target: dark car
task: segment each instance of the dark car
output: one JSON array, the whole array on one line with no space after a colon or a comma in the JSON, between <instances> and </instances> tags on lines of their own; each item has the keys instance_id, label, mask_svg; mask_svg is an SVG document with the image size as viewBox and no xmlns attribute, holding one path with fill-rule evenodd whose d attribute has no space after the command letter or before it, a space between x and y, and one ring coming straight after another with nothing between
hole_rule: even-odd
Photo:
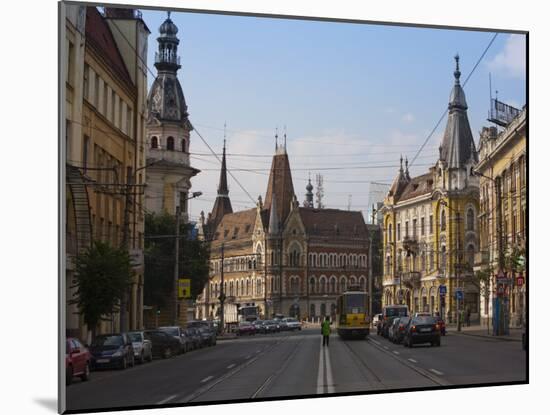
<instances>
[{"instance_id":1,"label":"dark car","mask_svg":"<svg viewBox=\"0 0 550 415\"><path fill-rule=\"evenodd\" d=\"M389 305L383 307L382 312L382 319L381 324L379 321L377 328L379 328L378 334L384 337L388 338L388 333L389 327L393 321L393 318L398 317L404 317L409 316L408 307L405 305Z\"/></svg>"},{"instance_id":2,"label":"dark car","mask_svg":"<svg viewBox=\"0 0 550 415\"><path fill-rule=\"evenodd\" d=\"M256 329L254 325L250 322L240 322L236 331L237 336L248 335L255 335L256 333Z\"/></svg>"},{"instance_id":3,"label":"dark car","mask_svg":"<svg viewBox=\"0 0 550 415\"><path fill-rule=\"evenodd\" d=\"M193 327L189 327L184 330L184 332L189 339L193 350L200 348L203 346L203 339L201 334L198 330L198 329Z\"/></svg>"},{"instance_id":4,"label":"dark car","mask_svg":"<svg viewBox=\"0 0 550 415\"><path fill-rule=\"evenodd\" d=\"M158 330L163 331L177 339L179 343L179 345L176 351L177 354L181 354L188 351L188 343L185 337L184 332L182 328L178 326L165 326L163 327L159 327Z\"/></svg>"},{"instance_id":5,"label":"dark car","mask_svg":"<svg viewBox=\"0 0 550 415\"><path fill-rule=\"evenodd\" d=\"M401 317L393 324L396 324L396 328L394 329L392 341L397 344L400 344L403 340L407 327L411 319L410 317Z\"/></svg>"},{"instance_id":6,"label":"dark car","mask_svg":"<svg viewBox=\"0 0 550 415\"><path fill-rule=\"evenodd\" d=\"M433 318L435 318L440 330L440 334L443 336L446 335L446 327L445 322L440 316L436 316Z\"/></svg>"},{"instance_id":7,"label":"dark car","mask_svg":"<svg viewBox=\"0 0 550 415\"><path fill-rule=\"evenodd\" d=\"M67 338L66 343L66 384L68 385L72 383L74 375L80 377L82 381L87 381L90 377L90 365L91 355L87 348L83 346L79 340L75 338Z\"/></svg>"},{"instance_id":8,"label":"dark car","mask_svg":"<svg viewBox=\"0 0 550 415\"><path fill-rule=\"evenodd\" d=\"M265 320L262 325L264 334L265 333L272 333L279 332L280 330L279 325L273 320Z\"/></svg>"},{"instance_id":9,"label":"dark car","mask_svg":"<svg viewBox=\"0 0 550 415\"><path fill-rule=\"evenodd\" d=\"M212 346L216 345L217 340L216 338L216 334L215 330L207 326L203 326L196 329L200 332L200 333L202 337L202 343L207 346Z\"/></svg>"},{"instance_id":10,"label":"dark car","mask_svg":"<svg viewBox=\"0 0 550 415\"><path fill-rule=\"evenodd\" d=\"M134 331L128 333L128 338L132 341L132 345L134 350L134 358L141 363L143 363L146 361L152 361L153 357L152 356L151 346L151 342L145 339L142 331Z\"/></svg>"},{"instance_id":11,"label":"dark car","mask_svg":"<svg viewBox=\"0 0 550 415\"><path fill-rule=\"evenodd\" d=\"M125 369L129 366L134 366L134 352L131 340L129 338L126 333L118 333L114 334L104 334L96 336L89 348L92 357L91 361L93 369L100 368L116 368Z\"/></svg>"},{"instance_id":12,"label":"dark car","mask_svg":"<svg viewBox=\"0 0 550 415\"><path fill-rule=\"evenodd\" d=\"M441 345L439 328L436 319L430 316L413 317L407 326L403 341L404 347L413 347L414 344L429 343L433 346L439 346Z\"/></svg>"},{"instance_id":13,"label":"dark car","mask_svg":"<svg viewBox=\"0 0 550 415\"><path fill-rule=\"evenodd\" d=\"M265 333L265 331L263 325L264 321L262 320L256 320L252 322L252 324L254 327L256 331L256 333Z\"/></svg>"},{"instance_id":14,"label":"dark car","mask_svg":"<svg viewBox=\"0 0 550 415\"><path fill-rule=\"evenodd\" d=\"M143 332L145 339L150 340L152 347L152 352L153 358L169 358L177 354L181 346L181 344L179 340L165 331L157 330L147 330Z\"/></svg>"}]
</instances>

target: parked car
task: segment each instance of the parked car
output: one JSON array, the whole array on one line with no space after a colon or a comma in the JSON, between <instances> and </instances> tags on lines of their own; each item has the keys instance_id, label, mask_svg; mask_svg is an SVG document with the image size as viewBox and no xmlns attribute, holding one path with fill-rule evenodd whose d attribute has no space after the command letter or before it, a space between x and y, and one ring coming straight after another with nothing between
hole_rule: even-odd
<instances>
[{"instance_id":1,"label":"parked car","mask_svg":"<svg viewBox=\"0 0 550 415\"><path fill-rule=\"evenodd\" d=\"M175 352L177 354L181 354L187 352L188 348L188 343L186 340L184 332L182 328L178 326L165 326L163 327L159 327L158 330L163 331L177 339L179 343L179 346Z\"/></svg>"},{"instance_id":2,"label":"parked car","mask_svg":"<svg viewBox=\"0 0 550 415\"><path fill-rule=\"evenodd\" d=\"M286 323L287 329L288 330L293 331L297 330L301 330L302 326L302 323L295 318L293 318L289 317L282 320Z\"/></svg>"},{"instance_id":3,"label":"parked car","mask_svg":"<svg viewBox=\"0 0 550 415\"><path fill-rule=\"evenodd\" d=\"M436 319L432 317L421 316L412 318L407 327L403 342L406 347L413 347L414 344L425 343L429 343L433 346L440 346L441 345L439 328Z\"/></svg>"},{"instance_id":4,"label":"parked car","mask_svg":"<svg viewBox=\"0 0 550 415\"><path fill-rule=\"evenodd\" d=\"M279 332L280 330L280 328L278 324L273 320L265 320L263 324L263 328L265 333L272 333Z\"/></svg>"},{"instance_id":5,"label":"parked car","mask_svg":"<svg viewBox=\"0 0 550 415\"><path fill-rule=\"evenodd\" d=\"M432 315L428 312L416 312L414 315L414 317L429 317Z\"/></svg>"},{"instance_id":6,"label":"parked car","mask_svg":"<svg viewBox=\"0 0 550 415\"><path fill-rule=\"evenodd\" d=\"M80 377L82 381L87 381L90 377L90 365L91 355L87 348L76 338L66 338L66 383L68 385L72 383L74 376Z\"/></svg>"},{"instance_id":7,"label":"parked car","mask_svg":"<svg viewBox=\"0 0 550 415\"><path fill-rule=\"evenodd\" d=\"M134 359L142 363L146 361L152 361L152 351L151 342L143 337L143 331L135 331L127 333L132 344L134 352Z\"/></svg>"},{"instance_id":8,"label":"parked car","mask_svg":"<svg viewBox=\"0 0 550 415\"><path fill-rule=\"evenodd\" d=\"M446 335L446 328L445 321L439 316L435 316L436 321L439 327L440 333L442 336Z\"/></svg>"},{"instance_id":9,"label":"parked car","mask_svg":"<svg viewBox=\"0 0 550 415\"><path fill-rule=\"evenodd\" d=\"M395 331L398 330L399 317L396 317L392 318L388 328L388 335L387 337L389 341L394 342Z\"/></svg>"},{"instance_id":10,"label":"parked car","mask_svg":"<svg viewBox=\"0 0 550 415\"><path fill-rule=\"evenodd\" d=\"M411 319L410 317L400 317L397 322L397 326L393 334L393 342L397 344L400 344L403 340L407 327Z\"/></svg>"},{"instance_id":11,"label":"parked car","mask_svg":"<svg viewBox=\"0 0 550 415\"><path fill-rule=\"evenodd\" d=\"M285 331L289 330L289 328L286 320L288 319L284 318L277 318L275 319L274 320L277 325L278 325L279 331Z\"/></svg>"},{"instance_id":12,"label":"parked car","mask_svg":"<svg viewBox=\"0 0 550 415\"><path fill-rule=\"evenodd\" d=\"M388 332L389 326L393 320L392 317L402 317L409 316L409 313L407 305L389 305L383 307L382 312L382 322L379 333L377 333L384 337L388 337Z\"/></svg>"},{"instance_id":13,"label":"parked car","mask_svg":"<svg viewBox=\"0 0 550 415\"><path fill-rule=\"evenodd\" d=\"M153 358L169 358L177 354L181 344L177 338L170 334L165 331L157 330L145 330L143 333L145 338L151 342L152 348L152 352Z\"/></svg>"},{"instance_id":14,"label":"parked car","mask_svg":"<svg viewBox=\"0 0 550 415\"><path fill-rule=\"evenodd\" d=\"M125 369L129 366L134 366L134 352L131 340L126 333L113 333L111 334L104 334L96 336L89 348L92 357L91 360L91 367L95 369L99 368L116 367L121 369Z\"/></svg>"},{"instance_id":15,"label":"parked car","mask_svg":"<svg viewBox=\"0 0 550 415\"><path fill-rule=\"evenodd\" d=\"M202 335L200 333L197 328L191 327L184 329L185 336L186 335L190 342L191 348L190 350L200 349L203 345Z\"/></svg>"},{"instance_id":16,"label":"parked car","mask_svg":"<svg viewBox=\"0 0 550 415\"><path fill-rule=\"evenodd\" d=\"M250 322L241 322L239 324L236 332L237 336L248 335L253 335L256 333L256 329L254 325Z\"/></svg>"},{"instance_id":17,"label":"parked car","mask_svg":"<svg viewBox=\"0 0 550 415\"><path fill-rule=\"evenodd\" d=\"M212 346L216 345L217 340L216 338L216 334L215 330L207 326L203 326L198 328L197 328L202 336L202 340L203 344L208 346Z\"/></svg>"},{"instance_id":18,"label":"parked car","mask_svg":"<svg viewBox=\"0 0 550 415\"><path fill-rule=\"evenodd\" d=\"M252 322L253 327L254 326L256 333L265 333L265 331L263 325L264 321L262 320L256 320Z\"/></svg>"}]
</instances>

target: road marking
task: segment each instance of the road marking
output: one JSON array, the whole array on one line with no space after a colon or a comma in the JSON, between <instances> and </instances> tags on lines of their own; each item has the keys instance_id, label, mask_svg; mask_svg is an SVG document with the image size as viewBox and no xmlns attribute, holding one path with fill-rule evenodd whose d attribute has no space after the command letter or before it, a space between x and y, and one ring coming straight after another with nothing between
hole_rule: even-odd
<instances>
[{"instance_id":1,"label":"road marking","mask_svg":"<svg viewBox=\"0 0 550 415\"><path fill-rule=\"evenodd\" d=\"M383 345L384 349L389 350L389 347L385 346L384 347Z\"/></svg>"},{"instance_id":2,"label":"road marking","mask_svg":"<svg viewBox=\"0 0 550 415\"><path fill-rule=\"evenodd\" d=\"M430 371L440 376L444 374L443 373L437 370L433 369L429 369Z\"/></svg>"},{"instance_id":3,"label":"road marking","mask_svg":"<svg viewBox=\"0 0 550 415\"><path fill-rule=\"evenodd\" d=\"M157 402L157 405L161 405L168 402L177 397L177 395L172 395L167 398Z\"/></svg>"},{"instance_id":4,"label":"road marking","mask_svg":"<svg viewBox=\"0 0 550 415\"><path fill-rule=\"evenodd\" d=\"M408 358L410 359L406 359L414 363L419 363L417 361L411 358Z\"/></svg>"},{"instance_id":5,"label":"road marking","mask_svg":"<svg viewBox=\"0 0 550 415\"><path fill-rule=\"evenodd\" d=\"M394 354L399 355L400 353L396 351L393 351Z\"/></svg>"},{"instance_id":6,"label":"road marking","mask_svg":"<svg viewBox=\"0 0 550 415\"><path fill-rule=\"evenodd\" d=\"M231 365L227 366L227 369L230 369L236 366L236 364L229 364Z\"/></svg>"},{"instance_id":7,"label":"road marking","mask_svg":"<svg viewBox=\"0 0 550 415\"><path fill-rule=\"evenodd\" d=\"M331 367L330 358L329 348L327 346L325 349L326 364L327 382L327 392L329 393L333 393L335 392L333 379Z\"/></svg>"},{"instance_id":8,"label":"road marking","mask_svg":"<svg viewBox=\"0 0 550 415\"><path fill-rule=\"evenodd\" d=\"M380 345L380 342L379 342L375 340L371 340L372 342L378 345Z\"/></svg>"},{"instance_id":9,"label":"road marking","mask_svg":"<svg viewBox=\"0 0 550 415\"><path fill-rule=\"evenodd\" d=\"M256 353L260 353L261 351L262 350L257 350Z\"/></svg>"},{"instance_id":10,"label":"road marking","mask_svg":"<svg viewBox=\"0 0 550 415\"><path fill-rule=\"evenodd\" d=\"M245 357L245 360L249 359L253 356L249 355Z\"/></svg>"},{"instance_id":11,"label":"road marking","mask_svg":"<svg viewBox=\"0 0 550 415\"><path fill-rule=\"evenodd\" d=\"M317 380L317 394L322 394L324 391L324 387L323 383L324 377L323 353L323 346L321 341L321 347L319 355L318 375Z\"/></svg>"},{"instance_id":12,"label":"road marking","mask_svg":"<svg viewBox=\"0 0 550 415\"><path fill-rule=\"evenodd\" d=\"M201 383L204 383L212 379L213 377L214 376L209 376L207 377L202 380L201 379Z\"/></svg>"}]
</instances>

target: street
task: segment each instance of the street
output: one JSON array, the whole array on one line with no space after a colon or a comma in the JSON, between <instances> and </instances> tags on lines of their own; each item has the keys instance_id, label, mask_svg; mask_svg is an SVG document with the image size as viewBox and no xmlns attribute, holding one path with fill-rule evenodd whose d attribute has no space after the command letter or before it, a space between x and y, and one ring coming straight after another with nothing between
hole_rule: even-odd
<instances>
[{"instance_id":1,"label":"street","mask_svg":"<svg viewBox=\"0 0 550 415\"><path fill-rule=\"evenodd\" d=\"M526 381L526 355L519 342L498 340L453 333L443 337L441 348L418 345L411 349L396 345L375 334L364 340L343 341L335 334L331 335L329 348L323 348L319 329L313 328L295 332L253 336L219 341L216 346L195 351L168 360L158 360L121 371L94 371L89 382L77 381L67 388L67 409L71 410L140 405L155 405L215 401L241 400L338 393L500 382Z\"/></svg>"}]
</instances>

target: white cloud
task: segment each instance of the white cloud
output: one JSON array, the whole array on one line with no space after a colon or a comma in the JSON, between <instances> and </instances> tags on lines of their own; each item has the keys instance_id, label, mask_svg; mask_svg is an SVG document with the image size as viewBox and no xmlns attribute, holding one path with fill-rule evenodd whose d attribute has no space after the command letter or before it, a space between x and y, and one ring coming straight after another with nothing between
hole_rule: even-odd
<instances>
[{"instance_id":1,"label":"white cloud","mask_svg":"<svg viewBox=\"0 0 550 415\"><path fill-rule=\"evenodd\" d=\"M402 121L409 123L414 121L415 119L414 115L411 113L407 113L402 116Z\"/></svg>"},{"instance_id":2,"label":"white cloud","mask_svg":"<svg viewBox=\"0 0 550 415\"><path fill-rule=\"evenodd\" d=\"M487 62L488 69L493 72L499 72L508 77L519 78L525 78L526 66L526 48L525 35L514 35L509 36L502 51L497 54L493 59Z\"/></svg>"}]
</instances>

